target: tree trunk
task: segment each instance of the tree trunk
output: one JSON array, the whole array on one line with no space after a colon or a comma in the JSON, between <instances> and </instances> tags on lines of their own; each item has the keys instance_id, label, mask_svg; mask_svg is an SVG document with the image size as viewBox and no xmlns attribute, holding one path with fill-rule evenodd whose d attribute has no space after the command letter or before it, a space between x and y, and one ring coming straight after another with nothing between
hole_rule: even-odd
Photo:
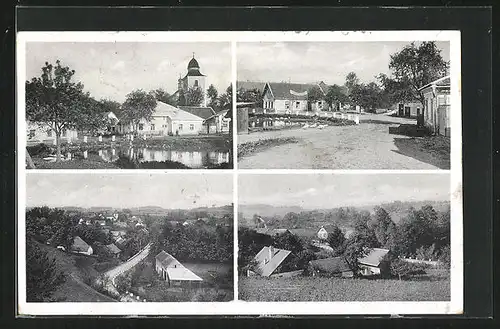
<instances>
[{"instance_id":1,"label":"tree trunk","mask_svg":"<svg viewBox=\"0 0 500 329\"><path fill-rule=\"evenodd\" d=\"M36 167L30 155L28 150L26 148L26 158L28 169L36 169Z\"/></svg>"},{"instance_id":2,"label":"tree trunk","mask_svg":"<svg viewBox=\"0 0 500 329\"><path fill-rule=\"evenodd\" d=\"M61 158L61 155L60 132L58 133L56 133L56 162L60 162Z\"/></svg>"}]
</instances>

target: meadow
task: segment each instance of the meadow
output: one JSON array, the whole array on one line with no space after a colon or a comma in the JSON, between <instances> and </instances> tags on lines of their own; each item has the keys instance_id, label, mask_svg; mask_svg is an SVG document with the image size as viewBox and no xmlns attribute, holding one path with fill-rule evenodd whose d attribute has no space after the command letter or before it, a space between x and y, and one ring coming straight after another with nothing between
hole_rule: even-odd
<instances>
[{"instance_id":1,"label":"meadow","mask_svg":"<svg viewBox=\"0 0 500 329\"><path fill-rule=\"evenodd\" d=\"M450 282L447 270L432 269L427 271L425 275L412 277L412 280L351 278L298 277L290 278L239 277L239 299L247 301L267 301L271 302L284 301L402 301L450 301Z\"/></svg>"}]
</instances>

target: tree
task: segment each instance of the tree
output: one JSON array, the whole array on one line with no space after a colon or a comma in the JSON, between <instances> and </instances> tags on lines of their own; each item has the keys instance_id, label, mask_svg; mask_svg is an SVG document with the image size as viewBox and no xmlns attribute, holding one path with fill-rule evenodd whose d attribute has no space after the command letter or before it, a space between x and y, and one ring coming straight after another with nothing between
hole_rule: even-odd
<instances>
[{"instance_id":1,"label":"tree","mask_svg":"<svg viewBox=\"0 0 500 329\"><path fill-rule=\"evenodd\" d=\"M359 80L355 72L350 72L346 77L345 87L347 88L348 92L348 96L349 102L351 106L359 105L360 99L362 96L362 88L361 88Z\"/></svg>"},{"instance_id":2,"label":"tree","mask_svg":"<svg viewBox=\"0 0 500 329\"><path fill-rule=\"evenodd\" d=\"M227 109L231 109L232 105L232 85L229 85L226 89L225 93L219 95L218 102L218 107L220 110ZM230 129L232 126L233 125L230 125Z\"/></svg>"},{"instance_id":3,"label":"tree","mask_svg":"<svg viewBox=\"0 0 500 329\"><path fill-rule=\"evenodd\" d=\"M167 91L161 88L160 88L153 90L152 93L156 99L156 100L173 106L177 106L178 105L178 101L175 99L174 95L169 94Z\"/></svg>"},{"instance_id":4,"label":"tree","mask_svg":"<svg viewBox=\"0 0 500 329\"><path fill-rule=\"evenodd\" d=\"M207 90L207 96L209 99L209 106L213 108L217 108L218 92L217 90L213 84L211 84Z\"/></svg>"},{"instance_id":5,"label":"tree","mask_svg":"<svg viewBox=\"0 0 500 329\"><path fill-rule=\"evenodd\" d=\"M138 129L139 123L142 119L150 121L157 102L155 97L152 93L148 93L140 89L138 89L126 95L126 100L123 104L122 109L122 121L132 124L135 133Z\"/></svg>"},{"instance_id":6,"label":"tree","mask_svg":"<svg viewBox=\"0 0 500 329\"><path fill-rule=\"evenodd\" d=\"M334 226L328 233L328 243L332 248L337 249L343 247L346 240L346 239L341 229L336 226Z\"/></svg>"},{"instance_id":7,"label":"tree","mask_svg":"<svg viewBox=\"0 0 500 329\"><path fill-rule=\"evenodd\" d=\"M351 72L346 76L346 79L345 86L348 88L349 94L353 88L358 85L359 85L359 80L356 74L357 73Z\"/></svg>"},{"instance_id":8,"label":"tree","mask_svg":"<svg viewBox=\"0 0 500 329\"><path fill-rule=\"evenodd\" d=\"M397 90L401 88L406 88L406 97L418 100L423 104L425 100L423 94L417 89L445 75L450 64L444 60L441 55L441 51L437 47L434 41L429 42L423 42L418 46L413 42L405 47L400 51L392 55L390 61L389 68L392 72L392 86Z\"/></svg>"},{"instance_id":9,"label":"tree","mask_svg":"<svg viewBox=\"0 0 500 329\"><path fill-rule=\"evenodd\" d=\"M185 96L185 105L190 106L200 106L203 101L204 96L204 92L200 88L194 87L188 89L185 93L184 98Z\"/></svg>"},{"instance_id":10,"label":"tree","mask_svg":"<svg viewBox=\"0 0 500 329\"><path fill-rule=\"evenodd\" d=\"M57 265L55 259L50 259L45 251L41 250L39 246L35 242L30 239L28 239L26 243L26 296L28 302L41 302L50 300L51 296L65 280L64 274L57 270Z\"/></svg>"},{"instance_id":11,"label":"tree","mask_svg":"<svg viewBox=\"0 0 500 329\"><path fill-rule=\"evenodd\" d=\"M324 98L324 95L319 86L314 86L310 88L307 93L308 105L308 110L312 110L312 105L321 100Z\"/></svg>"},{"instance_id":12,"label":"tree","mask_svg":"<svg viewBox=\"0 0 500 329\"><path fill-rule=\"evenodd\" d=\"M369 224L370 228L373 230L378 241L381 246L386 246L389 238L389 233L393 233L389 231L391 226L395 226L394 222L392 221L390 216L384 208L376 206L375 208L375 212L373 217Z\"/></svg>"},{"instance_id":13,"label":"tree","mask_svg":"<svg viewBox=\"0 0 500 329\"><path fill-rule=\"evenodd\" d=\"M325 100L331 109L336 110L340 110L340 104L346 103L348 101L348 97L344 90L343 90L341 86L335 84L331 86L330 86L325 97Z\"/></svg>"},{"instance_id":14,"label":"tree","mask_svg":"<svg viewBox=\"0 0 500 329\"><path fill-rule=\"evenodd\" d=\"M75 71L66 66L62 66L58 59L55 66L47 62L43 68L41 77L35 77L30 81L26 81L25 85L26 89L26 118L29 120L49 129L55 133L56 143L56 161L60 161L61 151L60 138L63 132L67 130L79 128L90 121L98 123L101 118L96 112L99 108L92 106L88 107L90 96L82 91L84 87L81 82L76 83L72 81Z\"/></svg>"},{"instance_id":15,"label":"tree","mask_svg":"<svg viewBox=\"0 0 500 329\"><path fill-rule=\"evenodd\" d=\"M257 89L249 89L239 88L237 91L237 95L236 95L238 103L239 102L250 102L254 103L255 107L262 107L263 105L263 96L261 91Z\"/></svg>"},{"instance_id":16,"label":"tree","mask_svg":"<svg viewBox=\"0 0 500 329\"><path fill-rule=\"evenodd\" d=\"M121 109L122 105L119 102L108 99L101 99L100 102L104 112L111 112L115 114L119 119L121 115Z\"/></svg>"}]
</instances>

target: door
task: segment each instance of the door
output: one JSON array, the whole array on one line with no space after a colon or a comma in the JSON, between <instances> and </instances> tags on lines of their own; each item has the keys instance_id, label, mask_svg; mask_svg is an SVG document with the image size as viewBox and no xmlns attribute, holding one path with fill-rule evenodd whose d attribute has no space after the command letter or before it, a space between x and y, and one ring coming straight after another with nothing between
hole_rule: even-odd
<instances>
[{"instance_id":1,"label":"door","mask_svg":"<svg viewBox=\"0 0 500 329\"><path fill-rule=\"evenodd\" d=\"M404 114L403 112L404 110L404 104L399 104L399 111L398 115L401 116L405 115Z\"/></svg>"},{"instance_id":2,"label":"door","mask_svg":"<svg viewBox=\"0 0 500 329\"><path fill-rule=\"evenodd\" d=\"M411 107L407 106L405 108L405 115L406 117L410 117L410 108Z\"/></svg>"}]
</instances>

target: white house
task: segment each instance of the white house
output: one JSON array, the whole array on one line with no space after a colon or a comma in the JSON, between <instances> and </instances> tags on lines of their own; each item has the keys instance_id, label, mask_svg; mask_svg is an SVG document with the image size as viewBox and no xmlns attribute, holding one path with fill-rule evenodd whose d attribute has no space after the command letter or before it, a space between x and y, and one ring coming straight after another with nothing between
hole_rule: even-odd
<instances>
[{"instance_id":1,"label":"white house","mask_svg":"<svg viewBox=\"0 0 500 329\"><path fill-rule=\"evenodd\" d=\"M153 112L151 120L141 119L138 126L138 133L148 135L158 135L162 136L167 135L196 135L204 131L204 127L203 125L204 119L181 109L157 100L157 105ZM119 124L119 129L121 133L127 133L133 131L132 124Z\"/></svg>"},{"instance_id":2,"label":"white house","mask_svg":"<svg viewBox=\"0 0 500 329\"><path fill-rule=\"evenodd\" d=\"M155 258L155 267L156 271L162 279L166 280L170 286L191 286L193 283L198 285L202 283L203 279L198 276L183 265L176 259L171 255L162 250Z\"/></svg>"},{"instance_id":3,"label":"white house","mask_svg":"<svg viewBox=\"0 0 500 329\"><path fill-rule=\"evenodd\" d=\"M27 142L34 142L38 143L45 142L55 142L56 138L55 131L51 128L50 128L45 124L31 122L27 122L26 128L27 130ZM70 139L77 139L78 135L77 131L72 129L64 129L61 134L61 141L67 141Z\"/></svg>"},{"instance_id":4,"label":"white house","mask_svg":"<svg viewBox=\"0 0 500 329\"><path fill-rule=\"evenodd\" d=\"M230 130L231 118L226 117L229 110L223 110L216 113L210 117L205 120L205 125L208 127L209 133L221 133L226 134L230 132Z\"/></svg>"},{"instance_id":5,"label":"white house","mask_svg":"<svg viewBox=\"0 0 500 329\"><path fill-rule=\"evenodd\" d=\"M267 111L275 113L291 113L307 111L308 109L308 92L313 88L318 88L325 96L327 86L322 82L315 84L302 84L281 82L281 83L269 82L265 84L263 95L263 108ZM326 110L328 106L325 101L320 100L310 105L312 111L319 111Z\"/></svg>"},{"instance_id":6,"label":"white house","mask_svg":"<svg viewBox=\"0 0 500 329\"><path fill-rule=\"evenodd\" d=\"M432 82L420 88L419 90L424 96L424 123L433 133L445 136L451 136L450 129L450 105L451 101L450 96L450 76L448 75Z\"/></svg>"},{"instance_id":7,"label":"white house","mask_svg":"<svg viewBox=\"0 0 500 329\"><path fill-rule=\"evenodd\" d=\"M317 233L317 237L321 240L327 240L328 236L328 233L326 229L322 226L318 231Z\"/></svg>"},{"instance_id":8,"label":"white house","mask_svg":"<svg viewBox=\"0 0 500 329\"><path fill-rule=\"evenodd\" d=\"M420 115L421 115L423 107L421 103L416 101L417 102L412 102L402 103L402 102L394 104L390 107L390 110L396 110L397 115L403 117L416 117Z\"/></svg>"}]
</instances>

